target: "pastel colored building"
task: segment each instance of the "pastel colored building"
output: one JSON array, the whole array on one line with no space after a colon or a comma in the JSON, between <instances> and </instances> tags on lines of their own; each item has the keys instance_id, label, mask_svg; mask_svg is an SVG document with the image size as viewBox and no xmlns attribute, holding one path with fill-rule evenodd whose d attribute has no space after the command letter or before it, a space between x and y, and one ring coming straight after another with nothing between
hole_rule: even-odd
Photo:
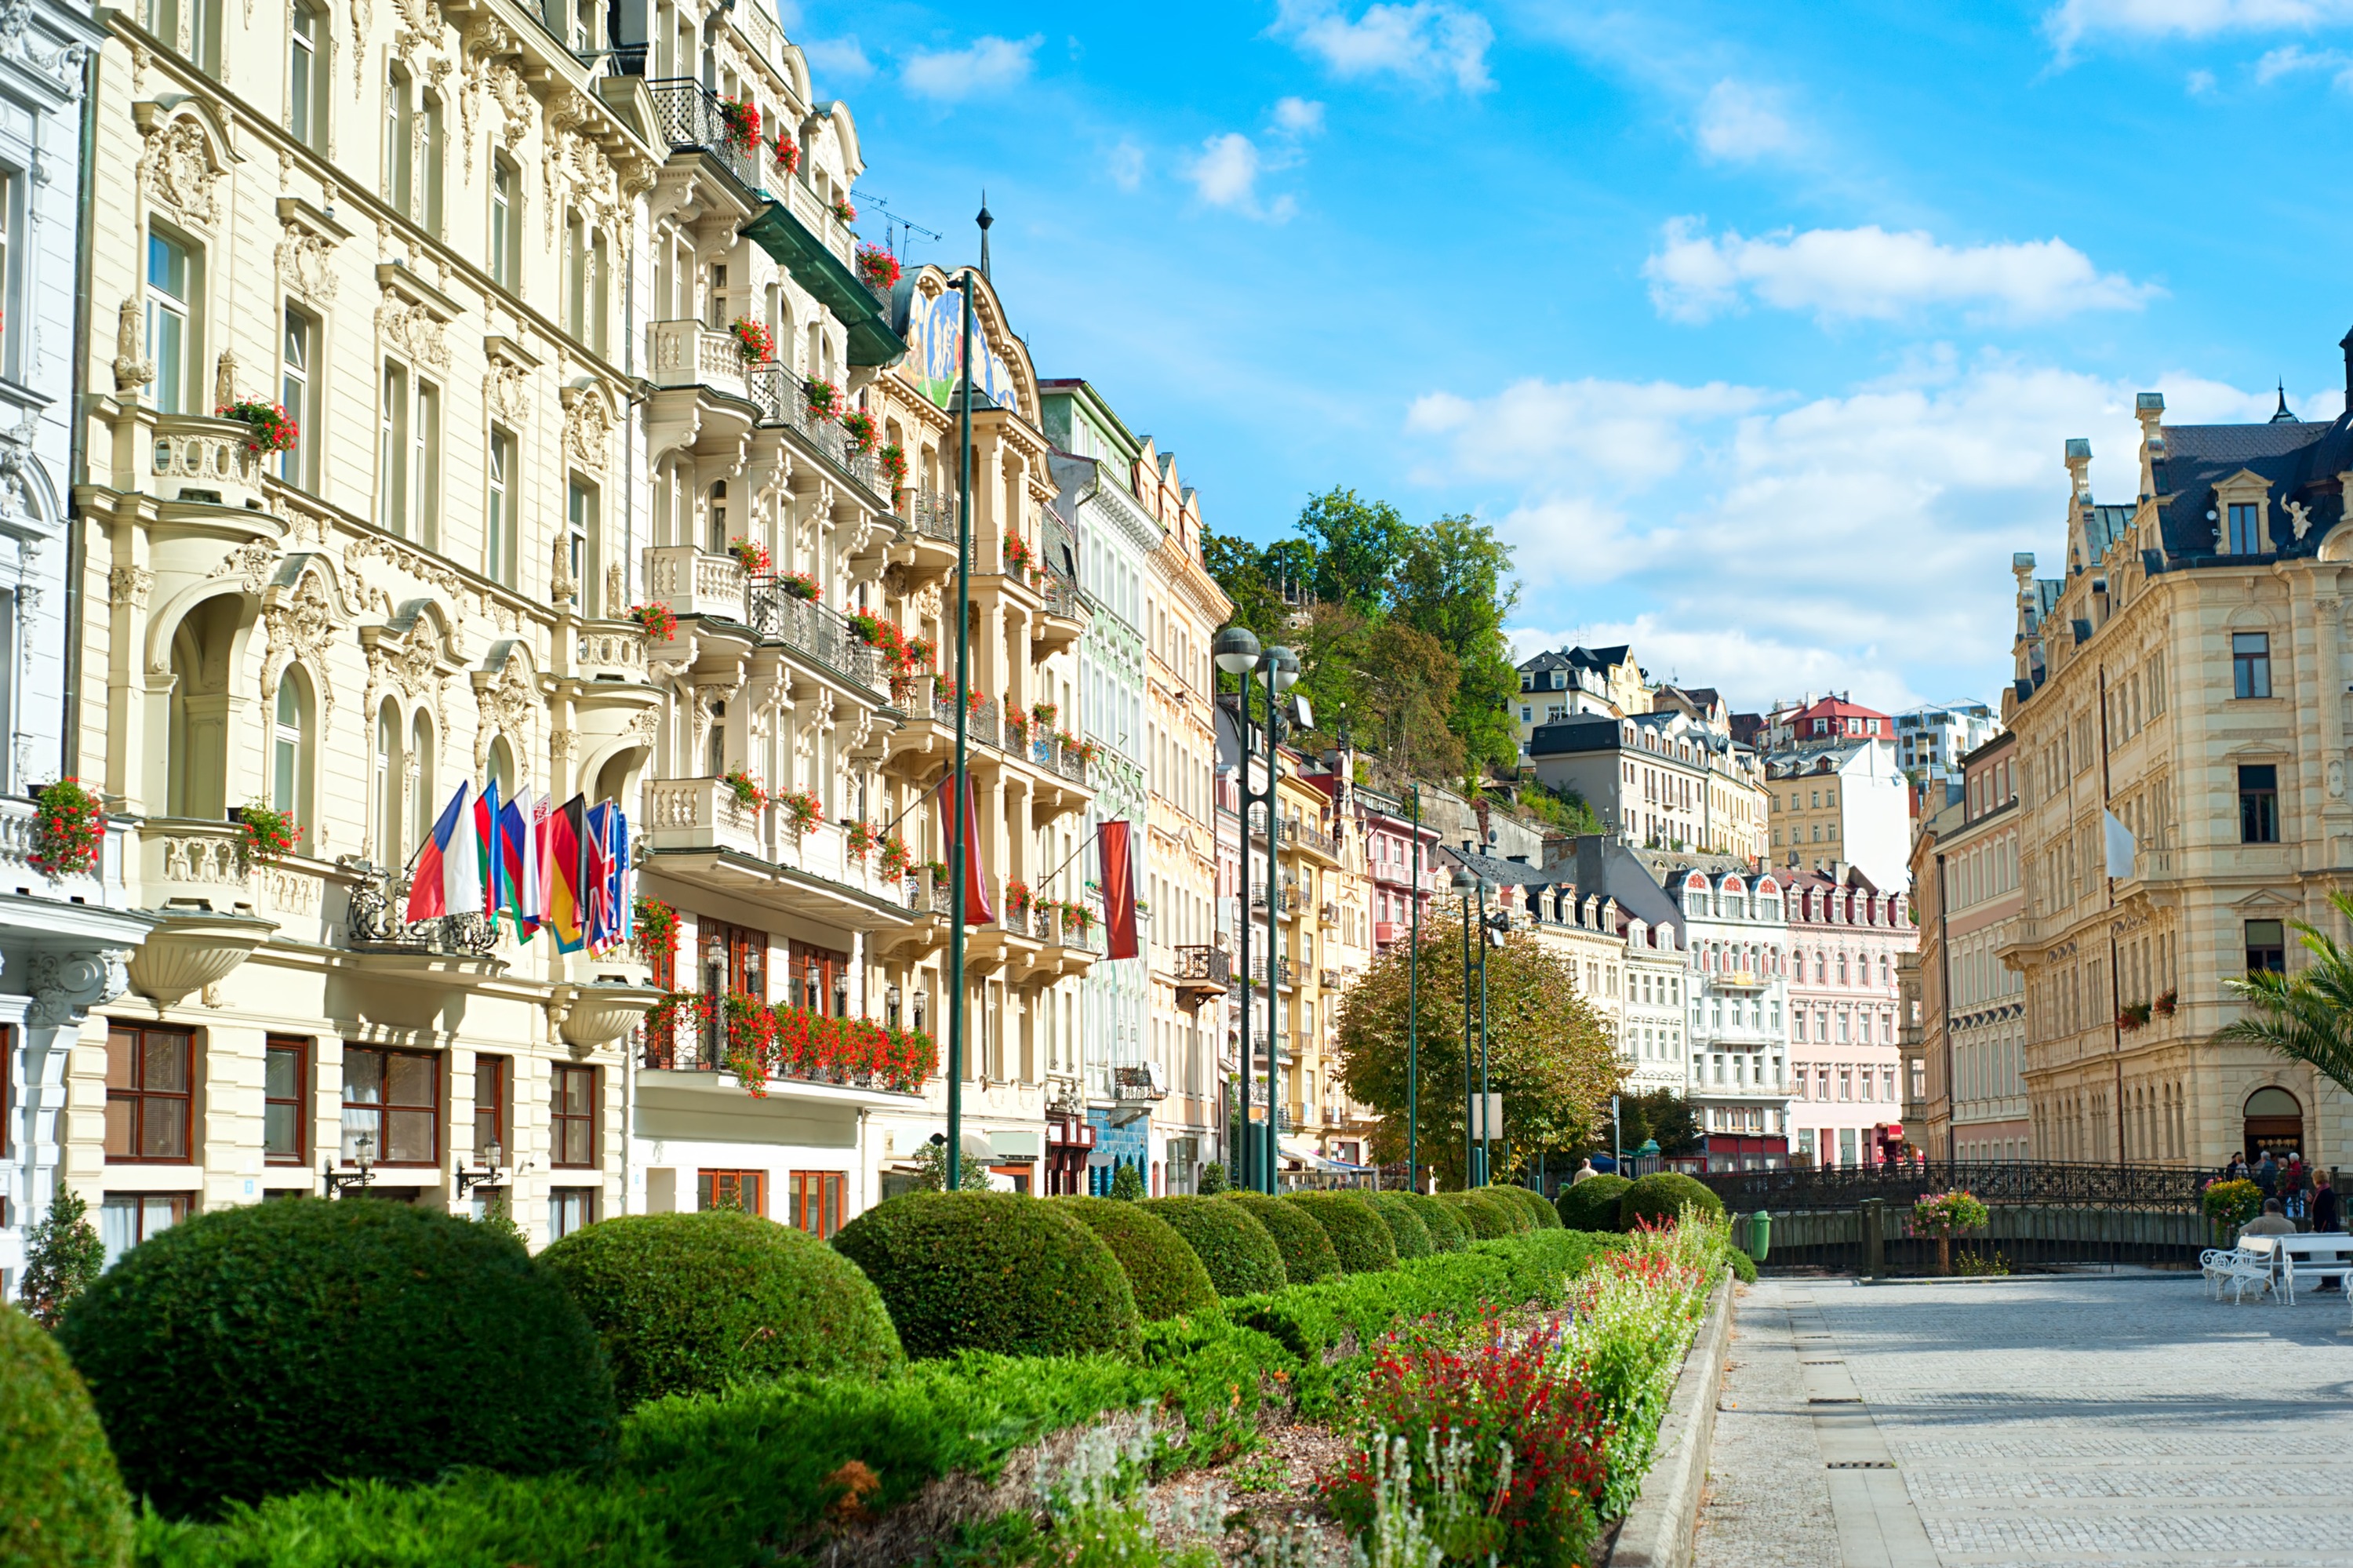
<instances>
[{"instance_id":1,"label":"pastel colored building","mask_svg":"<svg viewBox=\"0 0 2353 1568\"><path fill-rule=\"evenodd\" d=\"M1904 1143L1902 1062L1898 1032L1901 996L1898 964L1916 948L1919 938L1902 893L1881 890L1857 867L1844 866L1784 874L1788 963L1790 1118L1796 1158L1823 1166L1867 1164L1882 1160Z\"/></svg>"}]
</instances>

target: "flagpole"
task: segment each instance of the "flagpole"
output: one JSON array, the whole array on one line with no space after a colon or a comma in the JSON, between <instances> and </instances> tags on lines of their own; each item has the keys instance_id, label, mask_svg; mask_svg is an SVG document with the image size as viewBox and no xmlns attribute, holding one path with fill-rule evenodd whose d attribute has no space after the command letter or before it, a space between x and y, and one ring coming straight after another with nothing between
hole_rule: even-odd
<instances>
[{"instance_id":1,"label":"flagpole","mask_svg":"<svg viewBox=\"0 0 2353 1568\"><path fill-rule=\"evenodd\" d=\"M973 272L967 267L957 282L962 302L959 417L958 564L955 605L955 740L950 854L949 1003L945 1184L950 1192L962 1186L962 1084L965 1064L965 922L968 867L966 862L968 780L969 598L973 543L971 523L973 352Z\"/></svg>"}]
</instances>

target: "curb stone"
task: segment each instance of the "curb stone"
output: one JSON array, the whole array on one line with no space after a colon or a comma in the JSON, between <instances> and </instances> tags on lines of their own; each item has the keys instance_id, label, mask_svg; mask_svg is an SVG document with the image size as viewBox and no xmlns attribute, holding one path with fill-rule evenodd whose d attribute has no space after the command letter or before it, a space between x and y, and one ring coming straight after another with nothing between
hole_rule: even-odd
<instances>
[{"instance_id":1,"label":"curb stone","mask_svg":"<svg viewBox=\"0 0 2353 1568\"><path fill-rule=\"evenodd\" d=\"M1686 1359L1661 1427L1651 1465L1637 1498L1621 1524L1605 1568L1689 1568L1734 1314L1734 1280L1728 1270L1716 1288Z\"/></svg>"}]
</instances>

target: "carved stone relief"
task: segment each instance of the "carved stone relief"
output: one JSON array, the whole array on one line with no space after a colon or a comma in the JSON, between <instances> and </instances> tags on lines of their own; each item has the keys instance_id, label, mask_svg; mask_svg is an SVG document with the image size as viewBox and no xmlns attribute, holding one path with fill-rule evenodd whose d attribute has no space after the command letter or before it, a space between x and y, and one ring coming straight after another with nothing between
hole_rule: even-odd
<instances>
[{"instance_id":1,"label":"carved stone relief","mask_svg":"<svg viewBox=\"0 0 2353 1568\"><path fill-rule=\"evenodd\" d=\"M328 645L336 630L334 611L317 572L310 570L292 589L273 589L265 599L262 613L266 641L260 688L265 702L274 700L287 665L300 659L317 686L321 729L323 733L333 711L333 692L329 667Z\"/></svg>"},{"instance_id":2,"label":"carved stone relief","mask_svg":"<svg viewBox=\"0 0 2353 1568\"><path fill-rule=\"evenodd\" d=\"M599 474L607 468L614 420L612 412L600 388L591 387L565 387L560 395L565 412L564 447L568 457Z\"/></svg>"}]
</instances>

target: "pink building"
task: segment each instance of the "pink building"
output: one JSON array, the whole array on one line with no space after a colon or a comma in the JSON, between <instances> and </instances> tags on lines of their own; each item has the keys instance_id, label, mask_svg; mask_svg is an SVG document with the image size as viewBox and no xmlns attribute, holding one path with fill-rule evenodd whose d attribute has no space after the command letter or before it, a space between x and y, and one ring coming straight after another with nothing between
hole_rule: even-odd
<instances>
[{"instance_id":1,"label":"pink building","mask_svg":"<svg viewBox=\"0 0 2353 1568\"><path fill-rule=\"evenodd\" d=\"M1898 1044L1898 959L1915 950L1919 938L1903 893L1879 891L1857 867L1835 864L1828 870L1788 873L1786 904L1790 945L1789 1123L1793 1130L1793 1162L1847 1165L1876 1161L1903 1144L1901 1066Z\"/></svg>"}]
</instances>

